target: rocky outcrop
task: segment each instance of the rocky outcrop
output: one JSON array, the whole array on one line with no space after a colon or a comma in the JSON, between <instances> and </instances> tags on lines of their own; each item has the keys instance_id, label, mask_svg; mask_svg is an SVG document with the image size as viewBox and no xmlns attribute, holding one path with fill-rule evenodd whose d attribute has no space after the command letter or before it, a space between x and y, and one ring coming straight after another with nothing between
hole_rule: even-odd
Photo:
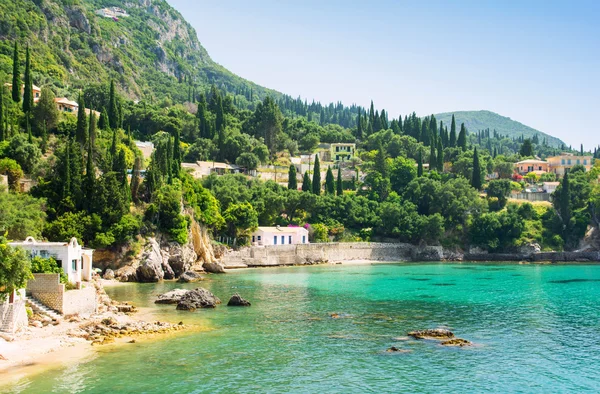
<instances>
[{"instance_id":1,"label":"rocky outcrop","mask_svg":"<svg viewBox=\"0 0 600 394\"><path fill-rule=\"evenodd\" d=\"M412 251L411 256L413 261L439 261L443 260L444 256L443 249L441 246L423 246L419 247L415 247Z\"/></svg>"},{"instance_id":2,"label":"rocky outcrop","mask_svg":"<svg viewBox=\"0 0 600 394\"><path fill-rule=\"evenodd\" d=\"M67 9L67 13L69 20L69 25L77 29L82 32L89 34L91 33L91 28L90 23L88 19L84 13L82 9L79 8Z\"/></svg>"},{"instance_id":3,"label":"rocky outcrop","mask_svg":"<svg viewBox=\"0 0 600 394\"><path fill-rule=\"evenodd\" d=\"M132 265L127 265L116 270L115 273L115 278L120 281L123 282L136 282L138 281L137 272L137 267Z\"/></svg>"},{"instance_id":4,"label":"rocky outcrop","mask_svg":"<svg viewBox=\"0 0 600 394\"><path fill-rule=\"evenodd\" d=\"M140 263L136 270L137 276L137 280L140 282L156 282L164 279L163 260L159 244L155 238L149 238L148 243L145 247Z\"/></svg>"},{"instance_id":5,"label":"rocky outcrop","mask_svg":"<svg viewBox=\"0 0 600 394\"><path fill-rule=\"evenodd\" d=\"M230 299L227 305L228 306L251 306L250 302L242 298L239 294L235 293Z\"/></svg>"},{"instance_id":6,"label":"rocky outcrop","mask_svg":"<svg viewBox=\"0 0 600 394\"><path fill-rule=\"evenodd\" d=\"M541 248L539 244L535 243L530 243L520 247L519 246L518 253L523 254L528 254L539 253L541 252Z\"/></svg>"},{"instance_id":7,"label":"rocky outcrop","mask_svg":"<svg viewBox=\"0 0 600 394\"><path fill-rule=\"evenodd\" d=\"M181 275L178 280L178 282L185 283L189 283L196 282L204 280L204 278L198 273L194 271L187 271Z\"/></svg>"},{"instance_id":8,"label":"rocky outcrop","mask_svg":"<svg viewBox=\"0 0 600 394\"><path fill-rule=\"evenodd\" d=\"M108 269L104 272L103 279L110 280L114 279L115 277L115 273L112 269Z\"/></svg>"},{"instance_id":9,"label":"rocky outcrop","mask_svg":"<svg viewBox=\"0 0 600 394\"><path fill-rule=\"evenodd\" d=\"M185 272L189 270L192 265L196 262L198 257L195 251L192 243L187 243L183 245L174 242L170 242L162 249L168 254L168 264L174 273L174 277L179 277Z\"/></svg>"},{"instance_id":10,"label":"rocky outcrop","mask_svg":"<svg viewBox=\"0 0 600 394\"><path fill-rule=\"evenodd\" d=\"M458 338L455 338L441 342L441 345L445 346L456 347L461 347L470 346L473 344L469 341L464 339Z\"/></svg>"},{"instance_id":11,"label":"rocky outcrop","mask_svg":"<svg viewBox=\"0 0 600 394\"><path fill-rule=\"evenodd\" d=\"M221 303L220 299L212 294L211 292L203 288L198 288L193 290L189 291L183 295L177 305L177 310L184 310L193 311L200 308L215 308L217 304Z\"/></svg>"},{"instance_id":12,"label":"rocky outcrop","mask_svg":"<svg viewBox=\"0 0 600 394\"><path fill-rule=\"evenodd\" d=\"M156 298L155 303L160 304L177 304L181 300L182 296L186 294L190 290L180 289L175 289L166 293L159 295L157 299Z\"/></svg>"},{"instance_id":13,"label":"rocky outcrop","mask_svg":"<svg viewBox=\"0 0 600 394\"><path fill-rule=\"evenodd\" d=\"M411 331L407 335L412 337L416 339L435 339L440 340L454 338L454 333L446 329L438 328L436 329L431 329Z\"/></svg>"},{"instance_id":14,"label":"rocky outcrop","mask_svg":"<svg viewBox=\"0 0 600 394\"><path fill-rule=\"evenodd\" d=\"M176 275L172 268L169 264L168 261L168 253L167 253L163 250L162 252L161 250L162 260L162 268L164 273L163 278L167 280L173 279L176 278Z\"/></svg>"}]
</instances>

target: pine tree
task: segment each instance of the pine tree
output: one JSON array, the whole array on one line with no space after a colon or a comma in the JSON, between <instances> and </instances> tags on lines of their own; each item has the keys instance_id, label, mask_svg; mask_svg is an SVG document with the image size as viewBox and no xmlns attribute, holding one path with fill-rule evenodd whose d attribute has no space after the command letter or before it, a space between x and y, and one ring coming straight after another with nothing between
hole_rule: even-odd
<instances>
[{"instance_id":1,"label":"pine tree","mask_svg":"<svg viewBox=\"0 0 600 394\"><path fill-rule=\"evenodd\" d=\"M423 164L422 153L421 149L418 150L417 163L418 164L417 171L417 175L418 177L422 177L423 175Z\"/></svg>"},{"instance_id":2,"label":"pine tree","mask_svg":"<svg viewBox=\"0 0 600 394\"><path fill-rule=\"evenodd\" d=\"M326 173L326 177L325 188L326 194L333 195L335 194L335 188L334 177L330 165Z\"/></svg>"},{"instance_id":3,"label":"pine tree","mask_svg":"<svg viewBox=\"0 0 600 394\"><path fill-rule=\"evenodd\" d=\"M303 192L311 192L312 190L312 185L308 170L304 174L303 178L302 189Z\"/></svg>"},{"instance_id":4,"label":"pine tree","mask_svg":"<svg viewBox=\"0 0 600 394\"><path fill-rule=\"evenodd\" d=\"M449 146L452 147L456 147L457 142L456 125L454 114L452 115L451 128L449 139Z\"/></svg>"},{"instance_id":5,"label":"pine tree","mask_svg":"<svg viewBox=\"0 0 600 394\"><path fill-rule=\"evenodd\" d=\"M289 168L288 175L288 189L293 190L297 190L296 168L292 163Z\"/></svg>"},{"instance_id":6,"label":"pine tree","mask_svg":"<svg viewBox=\"0 0 600 394\"><path fill-rule=\"evenodd\" d=\"M477 149L475 146L474 150L473 163L473 170L472 174L471 183L472 187L478 190L480 190L482 186L481 171L481 169Z\"/></svg>"},{"instance_id":7,"label":"pine tree","mask_svg":"<svg viewBox=\"0 0 600 394\"><path fill-rule=\"evenodd\" d=\"M429 171L433 171L437 169L437 157L435 149L433 142L430 146L429 166Z\"/></svg>"},{"instance_id":8,"label":"pine tree","mask_svg":"<svg viewBox=\"0 0 600 394\"><path fill-rule=\"evenodd\" d=\"M111 80L110 84L109 93L108 123L113 130L117 128L119 124L119 112L117 104L117 100L116 96L114 80Z\"/></svg>"},{"instance_id":9,"label":"pine tree","mask_svg":"<svg viewBox=\"0 0 600 394\"><path fill-rule=\"evenodd\" d=\"M82 150L85 148L87 136L89 132L87 121L87 117L85 111L85 103L83 95L80 90L78 100L77 127L76 125L76 140L80 145Z\"/></svg>"},{"instance_id":10,"label":"pine tree","mask_svg":"<svg viewBox=\"0 0 600 394\"><path fill-rule=\"evenodd\" d=\"M525 139L522 144L520 148L519 153L522 157L526 157L533 156L534 152L532 142L530 139Z\"/></svg>"},{"instance_id":11,"label":"pine tree","mask_svg":"<svg viewBox=\"0 0 600 394\"><path fill-rule=\"evenodd\" d=\"M442 173L444 168L444 160L443 151L442 140L438 139L437 153L438 155L436 159L438 173Z\"/></svg>"},{"instance_id":12,"label":"pine tree","mask_svg":"<svg viewBox=\"0 0 600 394\"><path fill-rule=\"evenodd\" d=\"M337 178L336 187L336 194L339 196L343 195L343 185L341 171L341 167L338 166Z\"/></svg>"},{"instance_id":13,"label":"pine tree","mask_svg":"<svg viewBox=\"0 0 600 394\"><path fill-rule=\"evenodd\" d=\"M461 148L464 152L467 148L466 129L464 123L461 123L461 127L460 132L457 139L457 146Z\"/></svg>"},{"instance_id":14,"label":"pine tree","mask_svg":"<svg viewBox=\"0 0 600 394\"><path fill-rule=\"evenodd\" d=\"M33 84L31 72L31 67L30 50L28 45L26 48L26 60L24 80L23 103L23 113L28 114L32 111L34 103L33 92Z\"/></svg>"},{"instance_id":15,"label":"pine tree","mask_svg":"<svg viewBox=\"0 0 600 394\"><path fill-rule=\"evenodd\" d=\"M315 160L313 171L312 188L313 194L318 195L322 194L321 193L321 181L320 166L319 157L320 156L316 155Z\"/></svg>"},{"instance_id":16,"label":"pine tree","mask_svg":"<svg viewBox=\"0 0 600 394\"><path fill-rule=\"evenodd\" d=\"M12 98L14 102L18 103L21 99L21 84L22 86L20 75L19 59L18 48L18 44L15 40L13 56L13 65L12 88Z\"/></svg>"}]
</instances>

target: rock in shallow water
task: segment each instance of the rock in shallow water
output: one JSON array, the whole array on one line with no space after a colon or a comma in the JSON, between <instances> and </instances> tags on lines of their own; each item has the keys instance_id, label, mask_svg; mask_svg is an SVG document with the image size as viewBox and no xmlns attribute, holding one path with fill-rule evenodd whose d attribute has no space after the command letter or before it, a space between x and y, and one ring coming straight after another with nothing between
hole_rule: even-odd
<instances>
[{"instance_id":1,"label":"rock in shallow water","mask_svg":"<svg viewBox=\"0 0 600 394\"><path fill-rule=\"evenodd\" d=\"M181 297L189 291L190 290L180 289L175 289L166 293L159 295L157 299L156 298L155 303L160 304L176 304L180 301Z\"/></svg>"},{"instance_id":2,"label":"rock in shallow water","mask_svg":"<svg viewBox=\"0 0 600 394\"><path fill-rule=\"evenodd\" d=\"M179 277L178 282L185 283L195 282L200 281L205 279L201 276L201 275L194 271L186 271L186 272L182 274L180 278Z\"/></svg>"},{"instance_id":3,"label":"rock in shallow water","mask_svg":"<svg viewBox=\"0 0 600 394\"><path fill-rule=\"evenodd\" d=\"M441 345L446 346L454 346L459 347L470 346L473 344L469 341L464 339L458 338L455 338L441 342Z\"/></svg>"},{"instance_id":4,"label":"rock in shallow water","mask_svg":"<svg viewBox=\"0 0 600 394\"><path fill-rule=\"evenodd\" d=\"M434 339L441 340L445 339L454 338L454 334L450 330L438 328L436 329L431 329L411 331L407 335L412 337L416 339Z\"/></svg>"},{"instance_id":5,"label":"rock in shallow water","mask_svg":"<svg viewBox=\"0 0 600 394\"><path fill-rule=\"evenodd\" d=\"M251 306L250 302L242 298L240 295L236 293L230 299L227 305L228 306Z\"/></svg>"},{"instance_id":6,"label":"rock in shallow water","mask_svg":"<svg viewBox=\"0 0 600 394\"><path fill-rule=\"evenodd\" d=\"M221 303L220 299L207 290L203 288L199 288L189 291L182 296L177 305L177 310L186 310L193 311L199 308L215 308L217 304Z\"/></svg>"}]
</instances>

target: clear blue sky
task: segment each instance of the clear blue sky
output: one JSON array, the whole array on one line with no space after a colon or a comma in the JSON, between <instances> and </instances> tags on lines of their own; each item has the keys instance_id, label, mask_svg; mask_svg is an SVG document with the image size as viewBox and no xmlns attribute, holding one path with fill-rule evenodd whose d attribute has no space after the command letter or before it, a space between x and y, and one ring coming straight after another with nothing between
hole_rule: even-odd
<instances>
[{"instance_id":1,"label":"clear blue sky","mask_svg":"<svg viewBox=\"0 0 600 394\"><path fill-rule=\"evenodd\" d=\"M352 103L367 106L372 98L377 108L385 108L393 117L415 111L422 116L433 113L484 109L493 111L560 138L577 148L582 142L587 149L600 144L600 122L597 117L600 108L600 1L505 0L501 1L472 0L456 1L340 1L232 0L228 1L168 0L196 29L200 41L215 61L248 80L284 93L326 103L341 100L347 105Z\"/></svg>"}]
</instances>

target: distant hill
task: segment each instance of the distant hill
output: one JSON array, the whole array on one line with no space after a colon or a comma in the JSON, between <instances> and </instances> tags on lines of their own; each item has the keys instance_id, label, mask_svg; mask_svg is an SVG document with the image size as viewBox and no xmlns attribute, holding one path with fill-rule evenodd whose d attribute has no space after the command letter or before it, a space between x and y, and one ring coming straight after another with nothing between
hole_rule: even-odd
<instances>
[{"instance_id":1,"label":"distant hill","mask_svg":"<svg viewBox=\"0 0 600 394\"><path fill-rule=\"evenodd\" d=\"M499 133L510 138L523 136L529 138L537 134L541 142L546 137L549 146L559 147L565 143L558 138L554 137L525 125L519 122L490 111L482 110L478 111L460 111L436 114L434 115L438 121L443 121L445 125L450 125L452 116L454 113L458 129L461 123L465 123L466 128L472 133L489 128L491 133L494 129Z\"/></svg>"}]
</instances>

